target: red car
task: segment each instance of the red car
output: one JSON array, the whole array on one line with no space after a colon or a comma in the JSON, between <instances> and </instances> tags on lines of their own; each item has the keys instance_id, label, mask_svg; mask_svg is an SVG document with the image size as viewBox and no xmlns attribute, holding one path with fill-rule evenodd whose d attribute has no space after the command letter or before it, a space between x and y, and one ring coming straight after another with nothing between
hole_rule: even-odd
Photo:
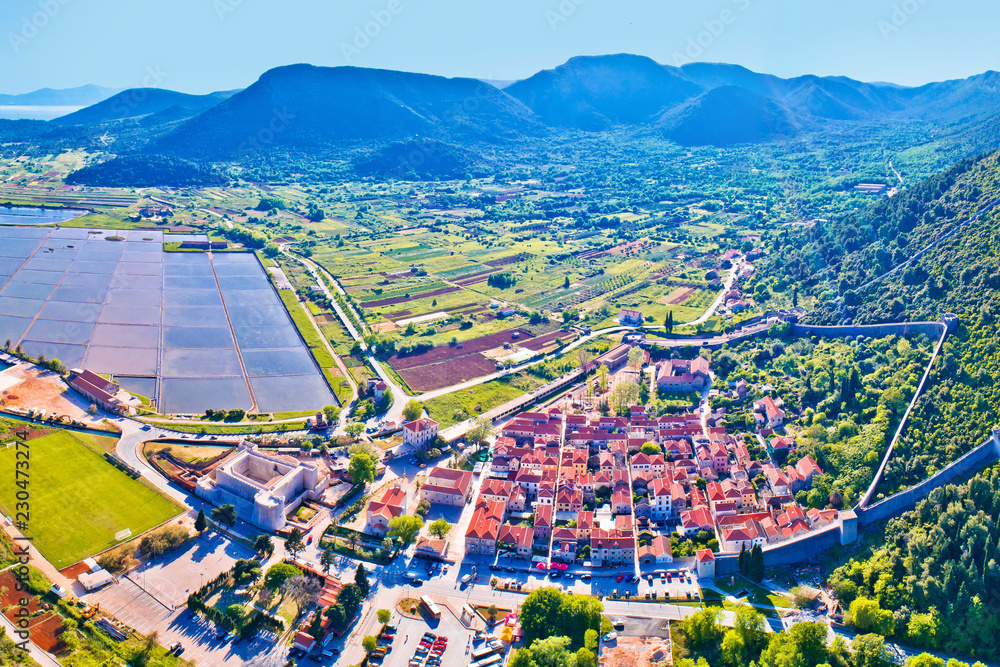
<instances>
[{"instance_id":1,"label":"red car","mask_svg":"<svg viewBox=\"0 0 1000 667\"><path fill-rule=\"evenodd\" d=\"M623 575L618 575L616 578L616 582L619 583L620 583L624 580L625 576Z\"/></svg>"}]
</instances>

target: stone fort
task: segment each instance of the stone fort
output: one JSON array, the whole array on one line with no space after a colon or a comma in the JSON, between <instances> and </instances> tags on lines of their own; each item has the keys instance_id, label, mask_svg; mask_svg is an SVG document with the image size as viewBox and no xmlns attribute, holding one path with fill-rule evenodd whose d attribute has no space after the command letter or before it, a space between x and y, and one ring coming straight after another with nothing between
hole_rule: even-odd
<instances>
[{"instance_id":1,"label":"stone fort","mask_svg":"<svg viewBox=\"0 0 1000 667\"><path fill-rule=\"evenodd\" d=\"M216 468L213 473L200 479L195 490L198 496L216 505L233 504L240 518L268 531L277 531L285 525L287 514L295 510L306 499L317 499L329 486L329 477L321 471L317 463L303 462L288 456L267 454L258 450L257 445L243 441L233 455Z\"/></svg>"}]
</instances>

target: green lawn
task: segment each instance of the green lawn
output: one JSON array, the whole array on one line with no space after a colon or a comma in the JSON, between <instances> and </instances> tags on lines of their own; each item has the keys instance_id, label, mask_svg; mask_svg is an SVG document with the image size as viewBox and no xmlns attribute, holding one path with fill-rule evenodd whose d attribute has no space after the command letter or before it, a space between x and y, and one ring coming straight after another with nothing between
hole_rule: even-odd
<instances>
[{"instance_id":1,"label":"green lawn","mask_svg":"<svg viewBox=\"0 0 1000 667\"><path fill-rule=\"evenodd\" d=\"M545 382L534 377L520 374L510 378L491 381L471 388L450 393L427 401L425 406L430 416L437 421L442 429L480 414L520 396L542 385ZM481 407L478 412L476 406Z\"/></svg>"},{"instance_id":2,"label":"green lawn","mask_svg":"<svg viewBox=\"0 0 1000 667\"><path fill-rule=\"evenodd\" d=\"M127 528L135 536L165 521L181 511L178 506L140 481L133 479L107 462L99 452L106 451L112 439L66 431L58 431L30 442L29 477L30 526L27 532L43 555L58 568L63 568L114 545L114 533ZM0 486L0 502L6 514L13 516L19 488L14 485L16 447L0 450L0 467L8 476Z\"/></svg>"}]
</instances>

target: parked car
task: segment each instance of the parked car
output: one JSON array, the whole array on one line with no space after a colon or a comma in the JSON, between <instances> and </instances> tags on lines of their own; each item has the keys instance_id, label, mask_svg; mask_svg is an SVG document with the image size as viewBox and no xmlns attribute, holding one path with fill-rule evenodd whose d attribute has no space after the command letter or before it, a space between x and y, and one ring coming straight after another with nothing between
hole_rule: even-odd
<instances>
[{"instance_id":1,"label":"parked car","mask_svg":"<svg viewBox=\"0 0 1000 667\"><path fill-rule=\"evenodd\" d=\"M615 641L617 638L617 632L611 632L606 634L602 637L602 641L607 642Z\"/></svg>"}]
</instances>

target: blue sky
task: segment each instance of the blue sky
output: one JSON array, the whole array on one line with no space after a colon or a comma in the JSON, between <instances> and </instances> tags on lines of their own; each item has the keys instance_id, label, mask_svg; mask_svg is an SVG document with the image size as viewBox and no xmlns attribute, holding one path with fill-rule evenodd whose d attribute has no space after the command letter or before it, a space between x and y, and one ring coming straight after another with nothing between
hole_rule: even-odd
<instances>
[{"instance_id":1,"label":"blue sky","mask_svg":"<svg viewBox=\"0 0 1000 667\"><path fill-rule=\"evenodd\" d=\"M1000 52L993 41L1000 24L1000 3L981 0L557 0L64 0L4 0L0 5L0 93L21 93L43 87L64 88L90 83L114 87L152 85L196 93L247 86L268 68L298 62L332 66L347 64L481 78L516 79L559 64L573 56L625 52L642 54L668 64L696 61L729 62L785 77L810 73L913 85L1000 69Z\"/></svg>"}]
</instances>

